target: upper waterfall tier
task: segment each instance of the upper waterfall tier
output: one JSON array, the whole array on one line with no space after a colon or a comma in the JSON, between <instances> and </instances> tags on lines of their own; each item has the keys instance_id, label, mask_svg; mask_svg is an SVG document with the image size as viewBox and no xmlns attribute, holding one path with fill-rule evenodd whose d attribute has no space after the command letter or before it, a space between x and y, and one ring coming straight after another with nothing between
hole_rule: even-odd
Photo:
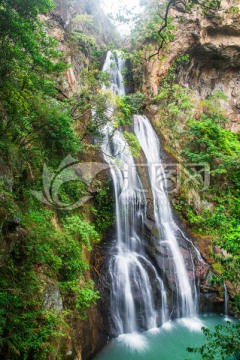
<instances>
[{"instance_id":1,"label":"upper waterfall tier","mask_svg":"<svg viewBox=\"0 0 240 360\"><path fill-rule=\"evenodd\" d=\"M123 78L122 72L125 66L125 60L121 57L121 53L119 51L115 51L113 52L109 51L107 54L104 65L102 71L110 74L110 81L111 85L110 87L113 93L116 94L121 95L125 95L124 79Z\"/></svg>"}]
</instances>

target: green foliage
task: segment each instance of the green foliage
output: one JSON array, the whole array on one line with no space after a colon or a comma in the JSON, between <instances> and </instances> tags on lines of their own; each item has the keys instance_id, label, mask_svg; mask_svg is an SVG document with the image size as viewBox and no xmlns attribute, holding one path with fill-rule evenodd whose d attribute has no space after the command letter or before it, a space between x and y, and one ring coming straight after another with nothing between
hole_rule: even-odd
<instances>
[{"instance_id":1,"label":"green foliage","mask_svg":"<svg viewBox=\"0 0 240 360\"><path fill-rule=\"evenodd\" d=\"M72 21L72 23L85 24L83 25L88 24L86 25L91 24L93 23L93 19L92 15L84 14L79 14L81 15L77 15Z\"/></svg>"},{"instance_id":2,"label":"green foliage","mask_svg":"<svg viewBox=\"0 0 240 360\"><path fill-rule=\"evenodd\" d=\"M78 43L79 47L84 54L89 60L91 57L91 55L94 49L98 49L97 48L96 42L93 36L86 35L85 33L79 31L75 31L72 35L71 37L74 41Z\"/></svg>"},{"instance_id":3,"label":"green foliage","mask_svg":"<svg viewBox=\"0 0 240 360\"><path fill-rule=\"evenodd\" d=\"M30 353L33 359L46 359L46 355L55 351L52 345L52 340L65 334L61 329L64 324L64 313L58 313L53 309L43 308L44 288L42 282L42 274L49 279L54 278L60 289L64 304L67 308L78 312L78 316L85 317L87 308L99 298L94 290L92 281L85 281L85 274L88 269L88 263L84 257L84 250L91 250L91 245L99 240L99 236L93 225L83 219L78 215L59 214L59 220L53 211L43 207L27 193L21 208L27 208L22 220L22 226L28 229L28 236L24 236L15 246L12 252L7 255L8 266L4 266L0 282L1 287L0 298L1 311L0 316L0 348L3 355L13 350L12 359L20 357L27 359Z\"/></svg>"},{"instance_id":4,"label":"green foliage","mask_svg":"<svg viewBox=\"0 0 240 360\"><path fill-rule=\"evenodd\" d=\"M180 111L183 110L187 110L192 109L193 105L191 101L191 91L176 84L174 84L169 88L163 88L159 94L155 96L155 100L157 101L166 100L167 106L168 106L169 114L174 114L179 115Z\"/></svg>"},{"instance_id":5,"label":"green foliage","mask_svg":"<svg viewBox=\"0 0 240 360\"><path fill-rule=\"evenodd\" d=\"M69 153L76 154L81 148L78 140L72 129L73 121L67 104L58 102L54 98L57 93L55 82L69 66L61 61L62 55L56 48L57 42L46 34L45 25L39 18L39 13L44 13L51 10L53 6L53 2L49 0L33 1L15 1L6 0L1 3L0 13L1 25L0 38L2 49L0 56L0 148L1 154L6 160L14 164L13 169L16 188L18 179L20 184L22 178L37 177L44 162L48 158L52 164L58 161L60 156L65 156Z\"/></svg>"},{"instance_id":6,"label":"green foliage","mask_svg":"<svg viewBox=\"0 0 240 360\"><path fill-rule=\"evenodd\" d=\"M187 150L182 151L190 161L198 163L205 162L210 164L211 174L219 179L219 175L224 176L225 184L229 186L234 185L235 181L240 170L238 162L240 154L240 143L237 135L225 129L222 129L219 125L215 124L215 118L210 118L204 114L200 121L192 120L188 123L189 129L188 133Z\"/></svg>"},{"instance_id":7,"label":"green foliage","mask_svg":"<svg viewBox=\"0 0 240 360\"><path fill-rule=\"evenodd\" d=\"M132 108L131 112L135 114L137 114L141 111L142 111L144 104L145 96L144 94L140 92L138 92L131 94L127 95L126 94L124 98L126 102L126 103L130 105Z\"/></svg>"},{"instance_id":8,"label":"green foliage","mask_svg":"<svg viewBox=\"0 0 240 360\"><path fill-rule=\"evenodd\" d=\"M66 213L52 210L33 199L29 189L42 189L42 167L45 162L52 170L69 154L73 156L83 150L79 139L85 132L84 127L77 135L75 130L78 120L83 118L81 111L86 112L92 109L90 103L102 110L103 97L99 90L102 83L107 83L106 75L93 70L83 75L82 94L71 101L64 100L60 88L64 70L70 67L62 60L63 54L56 50L57 42L46 34L46 24L40 20L40 14L49 12L54 6L52 0L14 0L0 1L0 39L1 45L0 64L0 158L4 164L3 179L0 183L0 241L4 248L0 255L4 265L1 269L0 290L0 357L11 359L29 359L44 360L52 356L61 359L60 355L56 353L56 342L59 337L66 336L66 313L56 308L44 308L44 297L49 290L47 280L51 281L60 292L65 310L78 317L84 317L89 306L97 301L98 296L91 281L87 280L86 274L89 270L88 252L93 244L99 241L99 235L94 226L83 218L82 209ZM77 201L86 189L82 182L67 182L59 190L60 199L64 202ZM95 42L79 34L78 45L88 48L91 53L91 67L99 66L103 52L97 48ZM18 233L10 219L18 219L22 233ZM83 125L87 123L84 118Z\"/></svg>"},{"instance_id":9,"label":"green foliage","mask_svg":"<svg viewBox=\"0 0 240 360\"><path fill-rule=\"evenodd\" d=\"M52 72L62 70L66 66L57 62L52 62L52 59L58 58L60 54L54 48L56 42L51 38L47 36L43 29L43 23L39 20L38 15L40 13L45 13L53 8L53 3L51 0L33 1L32 2L27 0L23 2L17 1L6 0L1 2L0 15L0 33L2 48L0 59L1 70L0 75L0 81L7 76L14 72L16 73L19 67L27 73L31 69L32 73L35 74L42 69L47 69L48 72Z\"/></svg>"},{"instance_id":10,"label":"green foliage","mask_svg":"<svg viewBox=\"0 0 240 360\"><path fill-rule=\"evenodd\" d=\"M231 8L231 12L234 14L238 12L239 11L239 7L237 6L232 6Z\"/></svg>"},{"instance_id":11,"label":"green foliage","mask_svg":"<svg viewBox=\"0 0 240 360\"><path fill-rule=\"evenodd\" d=\"M205 99L200 102L201 107L202 106L204 113L210 117L213 122L217 124L222 125L227 122L227 119L225 115L222 110L220 101L222 100L226 100L227 98L225 94L219 91L217 91Z\"/></svg>"},{"instance_id":12,"label":"green foliage","mask_svg":"<svg viewBox=\"0 0 240 360\"><path fill-rule=\"evenodd\" d=\"M121 126L127 125L131 124L132 120L132 116L136 109L135 107L131 105L126 97L122 96L124 97L117 97L116 100L116 110L114 116L115 114L116 123L116 127Z\"/></svg>"},{"instance_id":13,"label":"green foliage","mask_svg":"<svg viewBox=\"0 0 240 360\"><path fill-rule=\"evenodd\" d=\"M116 97L116 106L114 115L115 121L115 127L129 125L133 122L132 121L133 114L138 114L141 109L143 108L144 103L144 96L142 93L138 92L136 93L127 95L119 97Z\"/></svg>"},{"instance_id":14,"label":"green foliage","mask_svg":"<svg viewBox=\"0 0 240 360\"><path fill-rule=\"evenodd\" d=\"M97 42L96 38L96 34L99 30L94 28L93 17L87 14L81 14L76 17L71 23L76 23L81 26L70 34L70 39L73 41L69 44L73 46L73 51L78 47L85 56L88 63L89 70L101 69L102 63L104 58L106 50L104 46L100 46Z\"/></svg>"},{"instance_id":15,"label":"green foliage","mask_svg":"<svg viewBox=\"0 0 240 360\"><path fill-rule=\"evenodd\" d=\"M60 281L73 280L84 275L84 271L87 270L87 265L83 258L82 252L84 248L91 249L91 244L99 240L99 236L94 227L88 222L81 219L80 216L66 216L65 213L62 221L64 225L60 228L55 228L53 224L53 217L54 213L50 210L39 208L39 204L35 200L31 200L28 211L23 218L22 223L25 227L31 231L30 237L27 238L27 242L19 252L19 254L26 254L26 257L30 263L46 264L52 268L59 277ZM45 240L46 232L48 235L48 241Z\"/></svg>"},{"instance_id":16,"label":"green foliage","mask_svg":"<svg viewBox=\"0 0 240 360\"><path fill-rule=\"evenodd\" d=\"M174 76L174 72L170 71L166 80L166 82L162 82L159 94L154 97L155 102L160 105L159 113L161 117L161 123L165 128L170 130L169 135L174 142L172 145L174 149L176 141L180 138L180 134L184 132L186 127L187 121L192 118L193 114L193 102L191 98L191 90L182 87L176 84L172 84Z\"/></svg>"},{"instance_id":17,"label":"green foliage","mask_svg":"<svg viewBox=\"0 0 240 360\"><path fill-rule=\"evenodd\" d=\"M138 157L140 155L141 147L139 142L136 136L132 133L125 131L123 133L124 137L126 140L128 144L131 151L133 157Z\"/></svg>"},{"instance_id":18,"label":"green foliage","mask_svg":"<svg viewBox=\"0 0 240 360\"><path fill-rule=\"evenodd\" d=\"M199 353L202 359L207 360L230 360L238 359L240 354L239 350L240 348L240 322L232 324L229 322L225 325L217 325L213 332L206 328L202 328L204 335L206 343L202 346L197 348L188 348L187 350L190 352Z\"/></svg>"},{"instance_id":19,"label":"green foliage","mask_svg":"<svg viewBox=\"0 0 240 360\"><path fill-rule=\"evenodd\" d=\"M64 294L68 294L67 296L66 303L70 301L69 308L71 308L76 309L80 315L80 319L84 319L88 316L86 310L92 305L96 303L96 302L99 298L98 294L94 289L94 283L91 281L86 282L85 280L83 284L77 280L73 280L71 281L67 281L61 284L61 289Z\"/></svg>"},{"instance_id":20,"label":"green foliage","mask_svg":"<svg viewBox=\"0 0 240 360\"><path fill-rule=\"evenodd\" d=\"M0 304L1 308L0 317L0 350L3 357L11 359L28 359L30 354L32 359L37 360L45 360L48 354L55 354L55 349L50 342L53 338L62 336L61 328L64 323L63 316L52 310L43 309L40 304L40 300L38 296L40 287L40 283L35 274L32 270L25 268L25 272L18 272L11 260L9 264L9 269L5 268L1 275L0 283L1 287L0 296Z\"/></svg>"},{"instance_id":21,"label":"green foliage","mask_svg":"<svg viewBox=\"0 0 240 360\"><path fill-rule=\"evenodd\" d=\"M99 183L98 190L98 192L95 198L95 208L91 210L94 212L95 216L94 224L95 224L97 230L100 234L104 234L105 231L110 228L110 227L114 222L115 211L114 210L114 202L113 197L111 191L110 182L110 178L108 181L103 184L101 180Z\"/></svg>"},{"instance_id":22,"label":"green foliage","mask_svg":"<svg viewBox=\"0 0 240 360\"><path fill-rule=\"evenodd\" d=\"M79 94L74 96L71 101L72 107L71 111L73 116L75 120L83 120L87 117L90 117L92 112L91 121L87 122L86 127L82 131L82 138L88 135L97 137L101 139L102 135L101 129L109 120L107 112L107 109L109 105L109 94L101 90L103 86L109 87L109 75L106 73L95 69L90 71L84 70L81 75L81 79L82 85L81 90Z\"/></svg>"},{"instance_id":23,"label":"green foliage","mask_svg":"<svg viewBox=\"0 0 240 360\"><path fill-rule=\"evenodd\" d=\"M67 217L65 221L65 227L64 227L68 234L70 234L70 235L78 238L81 239L82 244L86 246L89 249L91 249L91 243L98 241L99 239L98 233L96 232L94 228L89 222L81 220L78 216L70 216L72 217Z\"/></svg>"}]
</instances>

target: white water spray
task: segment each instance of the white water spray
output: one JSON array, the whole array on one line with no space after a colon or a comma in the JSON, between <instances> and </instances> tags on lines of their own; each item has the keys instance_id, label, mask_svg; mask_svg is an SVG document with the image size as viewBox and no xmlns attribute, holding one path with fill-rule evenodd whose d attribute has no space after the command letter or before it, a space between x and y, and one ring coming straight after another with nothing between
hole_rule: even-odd
<instances>
[{"instance_id":1,"label":"white water spray","mask_svg":"<svg viewBox=\"0 0 240 360\"><path fill-rule=\"evenodd\" d=\"M136 169L136 165L128 145L121 131L110 123L103 128L104 139L102 146L105 161L109 164L114 187L116 215L116 238L112 246L109 264L109 269L111 280L111 313L116 334L135 333L141 329L150 329L155 328L169 320L168 298L166 287L154 264L146 254L143 240L147 206L142 183ZM176 237L177 232L182 233L174 221L166 191L167 181L160 156L160 146L159 141L148 119L137 114L134 118L134 130L147 160L151 187L153 196L155 221L160 235L159 240L160 244L164 242L169 247L173 260L173 273L176 281L177 297L175 304L178 317L185 316L193 316L196 312L196 291L195 284L191 287L184 261ZM110 91L120 96L125 94L122 72L125 64L119 52L108 52L102 71L109 72L111 82ZM112 105L108 111L113 114Z\"/></svg>"},{"instance_id":2,"label":"white water spray","mask_svg":"<svg viewBox=\"0 0 240 360\"><path fill-rule=\"evenodd\" d=\"M111 277L111 298L112 316L116 329L117 334L132 333L141 329L150 329L158 326L158 319L160 316L163 323L167 317L167 306L166 291L163 283L151 262L147 259L142 242L143 222L146 211L146 202L141 181L137 173L135 163L128 145L120 130L116 130L110 123L102 130L105 135L102 147L105 160L110 166L114 187L115 198L117 238L109 264L109 269ZM118 52L114 54L109 51L102 71L106 71L110 74L111 82L111 89L113 93L120 95L124 94L123 78L121 72L124 66L124 62ZM154 277L155 291L161 299L161 315L157 310L154 301L152 282L149 276L150 272Z\"/></svg>"}]
</instances>

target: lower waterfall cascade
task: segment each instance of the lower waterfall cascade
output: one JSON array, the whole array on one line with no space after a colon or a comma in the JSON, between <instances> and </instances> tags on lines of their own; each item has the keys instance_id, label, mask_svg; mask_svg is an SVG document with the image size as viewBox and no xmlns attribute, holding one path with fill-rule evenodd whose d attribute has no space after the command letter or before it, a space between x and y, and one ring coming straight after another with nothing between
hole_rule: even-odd
<instances>
[{"instance_id":1,"label":"lower waterfall cascade","mask_svg":"<svg viewBox=\"0 0 240 360\"><path fill-rule=\"evenodd\" d=\"M172 254L174 265L174 271L175 281L177 285L177 316L192 316L196 314L196 303L197 293L195 283L193 289L192 289L185 266L184 261L177 242L176 233L180 230L174 221L168 197L166 192L167 186L167 181L160 155L160 142L149 120L145 116L135 115L134 118L134 131L145 155L147 162L153 197L155 221L159 230L159 234L162 234L162 238L159 239L161 245L167 245L171 254Z\"/></svg>"},{"instance_id":2,"label":"lower waterfall cascade","mask_svg":"<svg viewBox=\"0 0 240 360\"><path fill-rule=\"evenodd\" d=\"M190 241L185 236L175 222L173 217L167 192L167 179L161 157L160 142L149 120L144 116L134 114L134 131L146 160L146 167L153 199L154 217L158 235L157 240L159 247L163 247L166 254L164 260L171 268L168 275L175 284L175 295L169 296L169 289L164 272L164 267L160 270L147 252L144 243L144 231L147 215L147 201L145 196L143 184L137 170L137 166L121 130L114 128L110 121L102 130L104 138L101 146L104 158L109 165L114 188L116 219L116 238L112 241L109 260L111 321L113 329L113 334L118 335L156 328L171 319L172 312L176 318L191 316L195 316L197 312L198 294L195 278L194 262L191 254L191 279L190 279L178 241L180 235L193 252L195 257L200 257L198 252ZM122 73L125 63L118 51L110 52L109 50L102 71L110 73L111 89L112 93L122 97L125 93L124 84ZM113 112L110 106L109 113Z\"/></svg>"}]
</instances>

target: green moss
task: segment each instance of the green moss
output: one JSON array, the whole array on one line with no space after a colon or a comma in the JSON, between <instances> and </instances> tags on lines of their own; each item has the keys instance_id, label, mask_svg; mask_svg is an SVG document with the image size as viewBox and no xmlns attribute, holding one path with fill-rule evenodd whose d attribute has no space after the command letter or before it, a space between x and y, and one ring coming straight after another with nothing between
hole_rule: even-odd
<instances>
[{"instance_id":1,"label":"green moss","mask_svg":"<svg viewBox=\"0 0 240 360\"><path fill-rule=\"evenodd\" d=\"M128 144L130 149L133 156L134 157L138 157L140 155L141 147L139 142L136 136L132 133L125 131L124 130L123 134Z\"/></svg>"},{"instance_id":2,"label":"green moss","mask_svg":"<svg viewBox=\"0 0 240 360\"><path fill-rule=\"evenodd\" d=\"M215 272L220 276L223 274L224 270L223 266L219 263L215 262L216 263L212 264L212 267L214 271Z\"/></svg>"}]
</instances>

